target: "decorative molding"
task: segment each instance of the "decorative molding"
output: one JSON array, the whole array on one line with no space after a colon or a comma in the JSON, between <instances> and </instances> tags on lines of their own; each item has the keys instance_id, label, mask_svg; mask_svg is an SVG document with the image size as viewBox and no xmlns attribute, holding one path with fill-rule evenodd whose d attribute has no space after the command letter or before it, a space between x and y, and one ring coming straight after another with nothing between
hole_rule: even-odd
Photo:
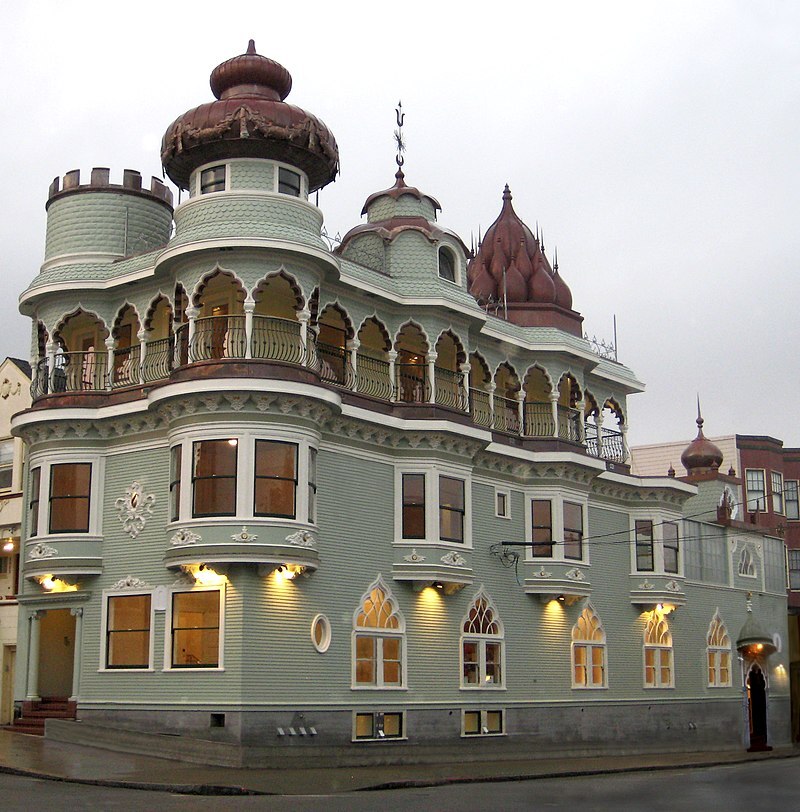
<instances>
[{"instance_id":1,"label":"decorative molding","mask_svg":"<svg viewBox=\"0 0 800 812\"><path fill-rule=\"evenodd\" d=\"M144 581L136 577L130 575L117 581L110 589L114 590L137 589L148 588L148 584Z\"/></svg>"},{"instance_id":2,"label":"decorative molding","mask_svg":"<svg viewBox=\"0 0 800 812\"><path fill-rule=\"evenodd\" d=\"M651 583L647 580L646 579L643 583L639 584L639 589L646 590L653 590L655 587L655 585Z\"/></svg>"},{"instance_id":3,"label":"decorative molding","mask_svg":"<svg viewBox=\"0 0 800 812\"><path fill-rule=\"evenodd\" d=\"M253 542L258 539L258 535L248 532L247 526L243 526L240 532L231 536L231 539L236 542Z\"/></svg>"},{"instance_id":4,"label":"decorative molding","mask_svg":"<svg viewBox=\"0 0 800 812\"><path fill-rule=\"evenodd\" d=\"M565 572L565 577L571 580L584 582L586 579L585 575L582 570L581 570L576 567L572 569Z\"/></svg>"},{"instance_id":5,"label":"decorative molding","mask_svg":"<svg viewBox=\"0 0 800 812\"><path fill-rule=\"evenodd\" d=\"M200 535L186 528L181 528L171 537L170 542L173 546L183 546L192 545L202 540Z\"/></svg>"},{"instance_id":6,"label":"decorative molding","mask_svg":"<svg viewBox=\"0 0 800 812\"><path fill-rule=\"evenodd\" d=\"M14 385L8 378L4 378L0 386L0 397L6 399L10 396L16 396L20 394L21 390L21 384L18 380Z\"/></svg>"},{"instance_id":7,"label":"decorative molding","mask_svg":"<svg viewBox=\"0 0 800 812\"><path fill-rule=\"evenodd\" d=\"M69 610L71 615L77 618L82 618L84 612L83 607L74 607Z\"/></svg>"},{"instance_id":8,"label":"decorative molding","mask_svg":"<svg viewBox=\"0 0 800 812\"><path fill-rule=\"evenodd\" d=\"M403 557L405 561L412 563L417 563L425 561L425 557L419 554L415 548L412 548L411 553Z\"/></svg>"},{"instance_id":9,"label":"decorative molding","mask_svg":"<svg viewBox=\"0 0 800 812\"><path fill-rule=\"evenodd\" d=\"M671 592L680 593L682 590L681 586L678 582L673 579L669 581L665 584L665 589Z\"/></svg>"},{"instance_id":10,"label":"decorative molding","mask_svg":"<svg viewBox=\"0 0 800 812\"><path fill-rule=\"evenodd\" d=\"M156 496L152 494L145 494L141 482L135 481L125 490L125 496L117 499L114 503L125 532L135 539L145 527L147 520L152 514Z\"/></svg>"},{"instance_id":11,"label":"decorative molding","mask_svg":"<svg viewBox=\"0 0 800 812\"><path fill-rule=\"evenodd\" d=\"M548 578L552 577L552 572L546 571L543 565L542 565L539 571L533 573L534 577L541 578Z\"/></svg>"},{"instance_id":12,"label":"decorative molding","mask_svg":"<svg viewBox=\"0 0 800 812\"><path fill-rule=\"evenodd\" d=\"M299 530L294 533L287 536L285 540L290 544L301 547L310 548L314 547L315 543L314 537L308 530Z\"/></svg>"},{"instance_id":13,"label":"decorative molding","mask_svg":"<svg viewBox=\"0 0 800 812\"><path fill-rule=\"evenodd\" d=\"M39 560L53 557L58 555L58 549L43 543L38 543L28 551L28 560Z\"/></svg>"},{"instance_id":14,"label":"decorative molding","mask_svg":"<svg viewBox=\"0 0 800 812\"><path fill-rule=\"evenodd\" d=\"M449 566L462 567L466 566L467 563L465 558L455 551L454 550L448 552L441 557L440 561L444 564Z\"/></svg>"}]
</instances>

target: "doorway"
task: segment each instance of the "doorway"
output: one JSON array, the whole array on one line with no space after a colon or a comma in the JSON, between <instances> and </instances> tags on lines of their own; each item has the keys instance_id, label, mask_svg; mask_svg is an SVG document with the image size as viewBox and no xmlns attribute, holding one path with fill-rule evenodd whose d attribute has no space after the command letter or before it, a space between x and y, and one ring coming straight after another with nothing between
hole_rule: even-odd
<instances>
[{"instance_id":1,"label":"doorway","mask_svg":"<svg viewBox=\"0 0 800 812\"><path fill-rule=\"evenodd\" d=\"M75 652L75 637L76 619L69 609L50 609L45 612L40 621L39 677L38 694L42 699L57 698L69 698L72 694L73 667Z\"/></svg>"},{"instance_id":2,"label":"doorway","mask_svg":"<svg viewBox=\"0 0 800 812\"><path fill-rule=\"evenodd\" d=\"M748 714L749 720L750 744L748 751L764 751L773 749L768 745L767 718L767 689L766 678L758 664L753 664L748 672L747 681Z\"/></svg>"}]
</instances>

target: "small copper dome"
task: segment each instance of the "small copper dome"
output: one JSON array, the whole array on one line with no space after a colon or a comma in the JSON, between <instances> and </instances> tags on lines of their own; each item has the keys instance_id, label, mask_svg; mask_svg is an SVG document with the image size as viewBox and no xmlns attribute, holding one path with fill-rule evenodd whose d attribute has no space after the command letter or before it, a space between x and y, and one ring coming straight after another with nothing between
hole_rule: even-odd
<instances>
[{"instance_id":1,"label":"small copper dome","mask_svg":"<svg viewBox=\"0 0 800 812\"><path fill-rule=\"evenodd\" d=\"M181 188L188 188L191 172L204 163L238 157L272 158L296 166L308 175L310 192L320 188L336 178L339 164L338 148L333 135L323 122L304 110L284 102L292 87L291 75L281 64L256 53L254 43L250 40L247 52L221 63L212 72L210 82L216 101L203 104L179 116L168 128L162 141L161 156L164 169L172 181Z\"/></svg>"},{"instance_id":2,"label":"small copper dome","mask_svg":"<svg viewBox=\"0 0 800 812\"><path fill-rule=\"evenodd\" d=\"M723 459L723 454L718 447L704 436L702 428L704 423L698 401L698 415L696 422L698 429L697 437L688 445L681 455L681 461L688 474L715 472L719 469Z\"/></svg>"},{"instance_id":3,"label":"small copper dome","mask_svg":"<svg viewBox=\"0 0 800 812\"><path fill-rule=\"evenodd\" d=\"M506 185L502 196L503 202L501 213L487 231L475 256L468 266L469 291L478 300L484 302L502 302L507 319L524 326L553 326L580 335L581 317L572 310L572 295L566 283L550 265L538 239L513 210L510 188Z\"/></svg>"}]
</instances>

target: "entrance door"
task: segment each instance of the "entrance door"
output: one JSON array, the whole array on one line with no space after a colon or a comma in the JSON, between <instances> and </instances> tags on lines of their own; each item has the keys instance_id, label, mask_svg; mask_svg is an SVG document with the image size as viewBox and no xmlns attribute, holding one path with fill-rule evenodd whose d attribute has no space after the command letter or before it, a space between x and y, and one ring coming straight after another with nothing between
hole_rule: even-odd
<instances>
[{"instance_id":1,"label":"entrance door","mask_svg":"<svg viewBox=\"0 0 800 812\"><path fill-rule=\"evenodd\" d=\"M15 662L16 656L16 646L11 646L3 645L2 664L2 685L0 703L0 724L5 725L13 723Z\"/></svg>"},{"instance_id":2,"label":"entrance door","mask_svg":"<svg viewBox=\"0 0 800 812\"><path fill-rule=\"evenodd\" d=\"M766 680L760 666L754 663L748 674L747 683L748 705L750 733L750 744L749 751L771 750L767 743L767 691Z\"/></svg>"},{"instance_id":3,"label":"entrance door","mask_svg":"<svg viewBox=\"0 0 800 812\"><path fill-rule=\"evenodd\" d=\"M72 693L73 666L75 651L75 618L68 609L50 609L45 612L40 621L39 685L38 694L42 699L53 698L69 698Z\"/></svg>"}]
</instances>

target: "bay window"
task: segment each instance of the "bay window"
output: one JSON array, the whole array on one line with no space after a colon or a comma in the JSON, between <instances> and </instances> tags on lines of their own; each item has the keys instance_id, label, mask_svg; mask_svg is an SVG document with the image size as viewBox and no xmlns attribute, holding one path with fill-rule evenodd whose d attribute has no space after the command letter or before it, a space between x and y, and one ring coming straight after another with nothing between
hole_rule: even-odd
<instances>
[{"instance_id":1,"label":"bay window","mask_svg":"<svg viewBox=\"0 0 800 812\"><path fill-rule=\"evenodd\" d=\"M530 501L530 511L526 520L527 524L526 531L530 546L529 557L541 559L584 561L585 503L565 499L563 493L554 490L550 493L538 493Z\"/></svg>"},{"instance_id":2,"label":"bay window","mask_svg":"<svg viewBox=\"0 0 800 812\"><path fill-rule=\"evenodd\" d=\"M552 505L550 500L541 500L533 499L532 504L532 553L534 557L553 557L553 549Z\"/></svg>"},{"instance_id":3,"label":"bay window","mask_svg":"<svg viewBox=\"0 0 800 812\"><path fill-rule=\"evenodd\" d=\"M425 539L425 474L402 474L402 537L408 539Z\"/></svg>"},{"instance_id":4,"label":"bay window","mask_svg":"<svg viewBox=\"0 0 800 812\"><path fill-rule=\"evenodd\" d=\"M222 439L197 441L193 443L193 464L192 479L193 495L192 516L197 517L228 516L236 516L237 452L237 439Z\"/></svg>"},{"instance_id":5,"label":"bay window","mask_svg":"<svg viewBox=\"0 0 800 812\"><path fill-rule=\"evenodd\" d=\"M253 510L254 516L269 516L295 519L296 515L297 468L297 445L280 441L264 440L256 440L255 449L254 505Z\"/></svg>"},{"instance_id":6,"label":"bay window","mask_svg":"<svg viewBox=\"0 0 800 812\"><path fill-rule=\"evenodd\" d=\"M49 515L49 533L73 533L89 531L91 476L91 463L62 463L50 465Z\"/></svg>"},{"instance_id":7,"label":"bay window","mask_svg":"<svg viewBox=\"0 0 800 812\"><path fill-rule=\"evenodd\" d=\"M440 527L439 534L441 540L463 543L464 539L464 516L465 510L464 481L446 476L439 476L439 513Z\"/></svg>"}]
</instances>

